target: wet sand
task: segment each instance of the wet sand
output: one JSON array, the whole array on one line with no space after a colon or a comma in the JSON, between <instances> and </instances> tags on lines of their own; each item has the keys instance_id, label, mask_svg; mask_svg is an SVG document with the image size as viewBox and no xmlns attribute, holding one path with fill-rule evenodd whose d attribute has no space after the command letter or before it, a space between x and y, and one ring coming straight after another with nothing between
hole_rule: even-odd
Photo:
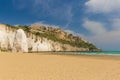
<instances>
[{"instance_id":1,"label":"wet sand","mask_svg":"<svg viewBox=\"0 0 120 80\"><path fill-rule=\"evenodd\" d=\"M97 56L82 56L64 55L53 55L45 54L21 53L0 53L0 80L120 80L120 59L119 57L115 57Z\"/></svg>"}]
</instances>

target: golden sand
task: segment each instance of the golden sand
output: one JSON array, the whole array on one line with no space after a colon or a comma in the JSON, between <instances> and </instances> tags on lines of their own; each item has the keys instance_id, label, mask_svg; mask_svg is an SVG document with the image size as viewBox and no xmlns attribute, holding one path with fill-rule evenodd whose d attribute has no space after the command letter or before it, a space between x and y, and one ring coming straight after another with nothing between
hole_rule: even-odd
<instances>
[{"instance_id":1,"label":"golden sand","mask_svg":"<svg viewBox=\"0 0 120 80\"><path fill-rule=\"evenodd\" d=\"M78 56L60 55L48 55L28 53L0 53L0 80L120 80L120 59L118 58L103 57L91 56Z\"/></svg>"}]
</instances>

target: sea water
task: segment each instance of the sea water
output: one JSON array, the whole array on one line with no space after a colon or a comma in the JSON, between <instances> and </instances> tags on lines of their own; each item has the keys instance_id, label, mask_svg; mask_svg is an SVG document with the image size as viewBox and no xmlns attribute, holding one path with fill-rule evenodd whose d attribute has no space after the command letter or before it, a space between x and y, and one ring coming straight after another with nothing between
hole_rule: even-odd
<instances>
[{"instance_id":1,"label":"sea water","mask_svg":"<svg viewBox=\"0 0 120 80\"><path fill-rule=\"evenodd\" d=\"M112 56L116 55L114 56L120 56L120 51L104 51L102 52L64 52L62 53L67 54L80 55L114 55Z\"/></svg>"},{"instance_id":2,"label":"sea water","mask_svg":"<svg viewBox=\"0 0 120 80\"><path fill-rule=\"evenodd\" d=\"M62 51L58 52L51 52L47 51L49 52L36 52L39 53L45 53L50 54L63 55L105 55L108 56L106 55L111 56L120 56L120 51L109 51L95 52L60 52Z\"/></svg>"}]
</instances>

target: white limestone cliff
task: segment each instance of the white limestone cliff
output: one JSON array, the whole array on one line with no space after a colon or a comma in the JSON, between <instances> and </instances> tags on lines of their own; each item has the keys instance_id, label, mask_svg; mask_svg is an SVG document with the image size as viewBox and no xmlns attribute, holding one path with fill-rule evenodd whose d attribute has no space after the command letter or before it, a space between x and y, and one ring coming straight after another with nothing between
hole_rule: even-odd
<instances>
[{"instance_id":1,"label":"white limestone cliff","mask_svg":"<svg viewBox=\"0 0 120 80\"><path fill-rule=\"evenodd\" d=\"M25 31L21 29L17 29L11 28L3 24L0 24L0 50L3 51L8 51L19 52L23 52L34 51L32 52L41 51L89 51L89 49L85 48L81 48L73 47L67 44L62 44L58 42L55 42L51 40L46 39L48 38L39 37L38 36L37 41L35 36L36 35L32 34L26 37L26 32L23 32Z\"/></svg>"}]
</instances>

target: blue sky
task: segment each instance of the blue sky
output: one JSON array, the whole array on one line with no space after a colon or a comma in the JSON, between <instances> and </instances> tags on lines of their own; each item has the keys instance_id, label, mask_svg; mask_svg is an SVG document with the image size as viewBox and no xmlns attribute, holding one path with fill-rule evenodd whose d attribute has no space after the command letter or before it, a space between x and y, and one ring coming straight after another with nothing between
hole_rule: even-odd
<instances>
[{"instance_id":1,"label":"blue sky","mask_svg":"<svg viewBox=\"0 0 120 80\"><path fill-rule=\"evenodd\" d=\"M81 36L88 40L89 40L93 43L98 47L104 50L120 50L120 7L120 0L0 0L0 23L5 23L15 25L21 24L24 25L36 24L34 23L42 24L58 26L70 32Z\"/></svg>"}]
</instances>

